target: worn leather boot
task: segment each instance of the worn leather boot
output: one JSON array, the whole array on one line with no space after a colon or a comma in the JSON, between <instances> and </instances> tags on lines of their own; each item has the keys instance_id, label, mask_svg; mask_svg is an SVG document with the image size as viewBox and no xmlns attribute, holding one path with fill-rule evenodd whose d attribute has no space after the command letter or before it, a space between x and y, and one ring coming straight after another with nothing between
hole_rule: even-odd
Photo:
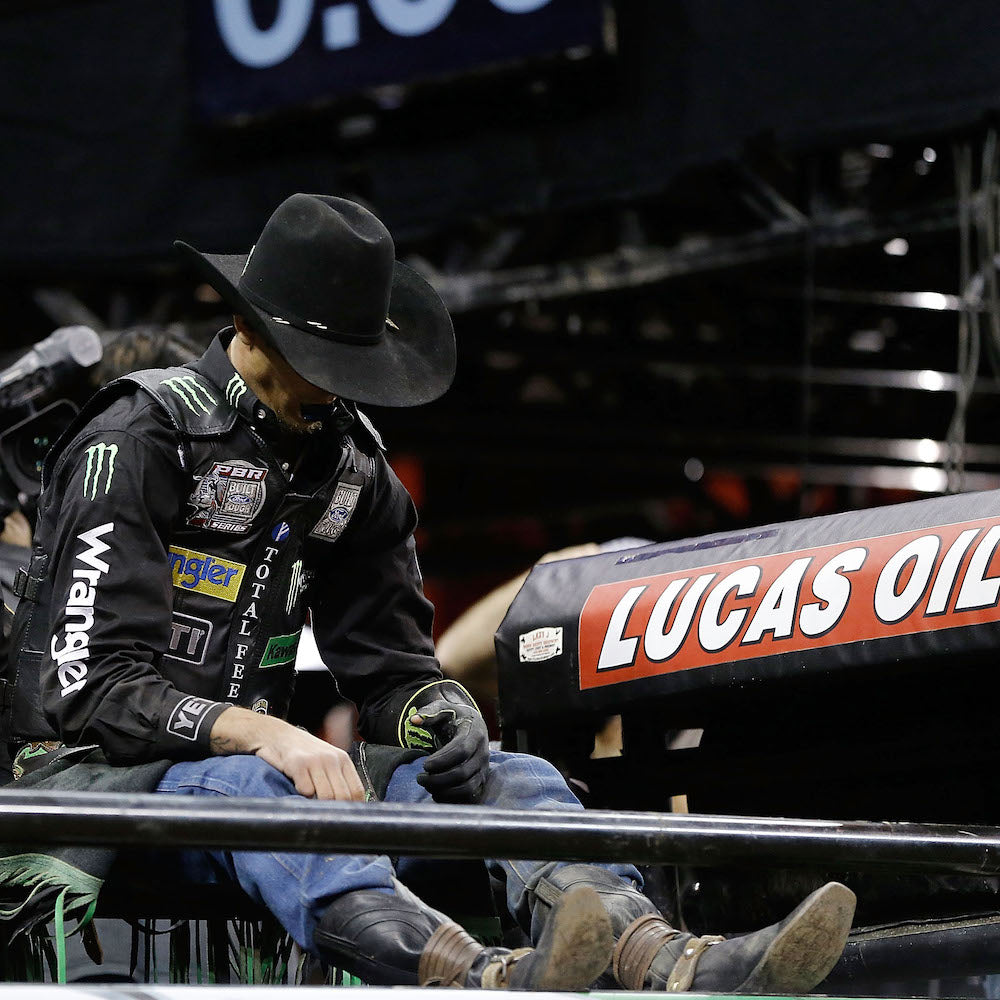
<instances>
[{"instance_id":1,"label":"worn leather boot","mask_svg":"<svg viewBox=\"0 0 1000 1000\"><path fill-rule=\"evenodd\" d=\"M785 920L750 934L727 939L713 934L699 937L672 928L645 896L605 869L589 865L570 865L541 880L533 892L539 902L550 907L563 894L588 886L597 891L610 917L616 942L610 972L616 984L633 991L641 989L730 993L806 993L827 977L845 947L857 900L849 888L833 881L812 893Z\"/></svg>"},{"instance_id":2,"label":"worn leather boot","mask_svg":"<svg viewBox=\"0 0 1000 1000\"><path fill-rule=\"evenodd\" d=\"M578 990L586 988L609 964L613 943L610 920L596 893L584 888L568 891L557 904L536 947L514 950L482 946L456 924L433 911L398 895L371 890L350 891L334 900L323 914L313 939L325 959L373 985L405 985L534 990Z\"/></svg>"}]
</instances>

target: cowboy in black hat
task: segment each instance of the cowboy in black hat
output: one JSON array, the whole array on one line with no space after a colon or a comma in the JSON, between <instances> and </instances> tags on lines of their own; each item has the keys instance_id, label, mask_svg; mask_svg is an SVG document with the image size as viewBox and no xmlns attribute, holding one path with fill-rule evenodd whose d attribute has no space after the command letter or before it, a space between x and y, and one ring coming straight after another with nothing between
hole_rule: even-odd
<instances>
[{"instance_id":1,"label":"cowboy in black hat","mask_svg":"<svg viewBox=\"0 0 1000 1000\"><path fill-rule=\"evenodd\" d=\"M237 316L200 359L185 367L136 372L101 391L48 459L35 554L23 581L15 626L14 711L4 722L22 783L44 785L72 759L87 758L89 787L121 787L122 773L135 776L129 790L191 795L484 803L522 809L580 807L557 771L541 759L489 750L485 724L471 695L441 674L430 637L432 613L414 556L415 507L385 460L381 440L357 404L412 406L443 394L454 375L455 347L450 318L431 286L396 260L390 233L368 210L344 199L297 194L279 205L248 256L214 256L178 245ZM821 980L844 947L854 896L836 883L816 891L785 922L740 939L693 938L671 928L646 898L634 866L487 861L506 888L508 907L537 945L517 952L483 946L403 888L413 862L376 857L206 850L177 852L173 874L195 880L226 878L269 907L299 944L370 982L557 989L582 989L603 975L629 988L805 991ZM344 695L358 705L361 742L350 755L284 722L292 687L296 644L309 609L320 653ZM75 881L63 898L70 912L85 910L90 900ZM104 875L91 861L91 886Z\"/></svg>"}]
</instances>

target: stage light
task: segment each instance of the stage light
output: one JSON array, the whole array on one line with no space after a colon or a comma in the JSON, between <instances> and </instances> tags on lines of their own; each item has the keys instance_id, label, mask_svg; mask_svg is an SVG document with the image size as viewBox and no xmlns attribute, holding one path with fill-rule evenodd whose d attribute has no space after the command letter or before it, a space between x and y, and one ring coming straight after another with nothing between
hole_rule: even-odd
<instances>
[{"instance_id":1,"label":"stage light","mask_svg":"<svg viewBox=\"0 0 1000 1000\"><path fill-rule=\"evenodd\" d=\"M917 382L919 387L926 391L942 391L945 387L945 380L943 375L940 371L928 370L925 369L917 373Z\"/></svg>"},{"instance_id":2,"label":"stage light","mask_svg":"<svg viewBox=\"0 0 1000 1000\"><path fill-rule=\"evenodd\" d=\"M939 443L929 438L924 438L919 441L917 445L917 452L918 460L926 464L934 463L940 460L940 455L941 449Z\"/></svg>"}]
</instances>

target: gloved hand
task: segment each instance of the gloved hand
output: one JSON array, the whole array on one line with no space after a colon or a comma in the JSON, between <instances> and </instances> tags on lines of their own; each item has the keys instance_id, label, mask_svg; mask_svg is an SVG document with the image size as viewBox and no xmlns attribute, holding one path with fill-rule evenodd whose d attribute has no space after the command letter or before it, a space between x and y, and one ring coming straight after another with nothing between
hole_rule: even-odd
<instances>
[{"instance_id":1,"label":"gloved hand","mask_svg":"<svg viewBox=\"0 0 1000 1000\"><path fill-rule=\"evenodd\" d=\"M486 780L489 763L488 730L482 717L474 706L436 698L410 716L411 723L426 730L431 736L435 752L424 759L424 773L417 777L417 781L430 792L435 801L446 803L475 803L479 801Z\"/></svg>"}]
</instances>

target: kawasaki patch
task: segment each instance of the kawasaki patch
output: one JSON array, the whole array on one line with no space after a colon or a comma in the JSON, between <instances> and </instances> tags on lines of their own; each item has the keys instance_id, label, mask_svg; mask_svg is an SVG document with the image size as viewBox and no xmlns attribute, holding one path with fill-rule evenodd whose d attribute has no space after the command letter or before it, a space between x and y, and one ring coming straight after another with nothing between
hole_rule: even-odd
<instances>
[{"instance_id":1,"label":"kawasaki patch","mask_svg":"<svg viewBox=\"0 0 1000 1000\"><path fill-rule=\"evenodd\" d=\"M301 633L301 629L291 634L271 637L267 643L260 664L260 669L266 669L289 664L295 661Z\"/></svg>"},{"instance_id":2,"label":"kawasaki patch","mask_svg":"<svg viewBox=\"0 0 1000 1000\"><path fill-rule=\"evenodd\" d=\"M344 482L339 482L327 509L310 533L310 537L317 538L332 542L337 540L347 526L355 510L362 487L358 485Z\"/></svg>"}]
</instances>

